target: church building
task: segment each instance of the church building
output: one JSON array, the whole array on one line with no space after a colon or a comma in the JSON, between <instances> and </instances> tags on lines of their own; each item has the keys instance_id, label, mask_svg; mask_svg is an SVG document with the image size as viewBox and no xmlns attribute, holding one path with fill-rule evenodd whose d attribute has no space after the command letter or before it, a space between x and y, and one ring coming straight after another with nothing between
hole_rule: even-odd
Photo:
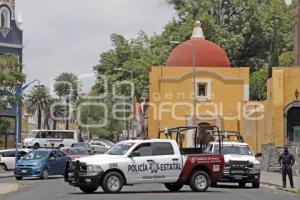
<instances>
[{"instance_id":1,"label":"church building","mask_svg":"<svg viewBox=\"0 0 300 200\"><path fill-rule=\"evenodd\" d=\"M274 67L272 70L272 76L267 83L267 100L261 102L249 101L249 67L232 67L224 49L210 41L206 40L201 27L201 23L198 20L195 24L191 39L180 44L172 50L168 58L165 66L153 66L150 73L149 90L149 121L148 129L150 138L157 138L158 131L173 127L197 125L204 127L215 126L224 131L239 131L255 152L259 153L263 144L274 143L277 147L281 147L291 142L300 141L300 67ZM194 146L193 134L184 134L184 146L189 147Z\"/></svg>"}]
</instances>

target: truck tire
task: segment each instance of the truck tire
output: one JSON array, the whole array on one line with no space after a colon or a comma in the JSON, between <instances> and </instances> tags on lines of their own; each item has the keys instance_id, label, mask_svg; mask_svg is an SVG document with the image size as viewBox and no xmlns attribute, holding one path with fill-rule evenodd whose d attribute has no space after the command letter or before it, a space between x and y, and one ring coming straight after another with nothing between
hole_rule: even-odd
<instances>
[{"instance_id":1,"label":"truck tire","mask_svg":"<svg viewBox=\"0 0 300 200\"><path fill-rule=\"evenodd\" d=\"M246 186L246 182L244 181L242 181L238 183L240 188L244 188Z\"/></svg>"},{"instance_id":2,"label":"truck tire","mask_svg":"<svg viewBox=\"0 0 300 200\"><path fill-rule=\"evenodd\" d=\"M88 194L93 193L99 188L97 187L80 187L80 190L85 193Z\"/></svg>"},{"instance_id":3,"label":"truck tire","mask_svg":"<svg viewBox=\"0 0 300 200\"><path fill-rule=\"evenodd\" d=\"M252 187L255 188L260 188L260 181L256 181L252 183Z\"/></svg>"},{"instance_id":4,"label":"truck tire","mask_svg":"<svg viewBox=\"0 0 300 200\"><path fill-rule=\"evenodd\" d=\"M102 185L102 189L107 193L115 193L120 192L122 188L124 183L124 179L120 173L116 172L113 171L106 174L103 179Z\"/></svg>"},{"instance_id":5,"label":"truck tire","mask_svg":"<svg viewBox=\"0 0 300 200\"><path fill-rule=\"evenodd\" d=\"M190 187L191 188L193 192L205 192L208 188L210 184L210 180L209 175L204 171L200 170L195 172L194 172L190 179L189 183Z\"/></svg>"},{"instance_id":6,"label":"truck tire","mask_svg":"<svg viewBox=\"0 0 300 200\"><path fill-rule=\"evenodd\" d=\"M172 192L178 192L183 186L183 184L179 183L168 183L164 184L167 189Z\"/></svg>"}]
</instances>

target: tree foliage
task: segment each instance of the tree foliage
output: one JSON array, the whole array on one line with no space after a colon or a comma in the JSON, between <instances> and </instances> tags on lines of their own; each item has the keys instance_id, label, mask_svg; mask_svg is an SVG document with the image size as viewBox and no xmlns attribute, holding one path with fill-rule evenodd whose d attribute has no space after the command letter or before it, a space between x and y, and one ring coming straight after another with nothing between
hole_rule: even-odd
<instances>
[{"instance_id":1,"label":"tree foliage","mask_svg":"<svg viewBox=\"0 0 300 200\"><path fill-rule=\"evenodd\" d=\"M15 102L15 97L14 95L18 89L25 80L25 75L22 71L22 66L17 56L12 54L7 54L3 55L0 55L0 111L7 108L9 104L11 104ZM8 92L12 95L7 96L3 98L6 92Z\"/></svg>"},{"instance_id":2,"label":"tree foliage","mask_svg":"<svg viewBox=\"0 0 300 200\"><path fill-rule=\"evenodd\" d=\"M268 67L266 66L261 68L257 71L252 73L250 79L250 93L253 99L260 100L265 100L267 96L267 87L268 71Z\"/></svg>"},{"instance_id":3,"label":"tree foliage","mask_svg":"<svg viewBox=\"0 0 300 200\"><path fill-rule=\"evenodd\" d=\"M220 45L227 53L233 67L237 66L239 67L248 66L253 73L251 76L251 86L250 95L252 100L260 100L265 98L266 92L266 81L268 77L268 68L280 65L283 60L285 53L293 50L293 31L295 3L287 5L284 0L200 0L167 0L167 3L175 9L176 15L164 28L161 34L156 34L150 37L141 31L136 38L128 39L121 35L115 34L111 35L112 48L100 54L99 64L93 67L98 77L97 82L93 88L93 93L98 94L103 93L105 89L104 84L100 77L104 75L108 78L109 87L108 94L112 93L112 84L124 80L130 80L130 73L127 71L132 71L135 88L135 95L138 100L147 95L149 82L148 77L151 66L164 66L170 52L175 46L172 41L182 42L188 40L191 36L195 20L201 20L206 39L210 40ZM117 101L111 96L101 102L111 102ZM119 90L128 95L128 90L124 87ZM122 122L116 122L112 120L110 124L116 124L120 125ZM124 69L123 71L115 71L116 67Z\"/></svg>"},{"instance_id":4,"label":"tree foliage","mask_svg":"<svg viewBox=\"0 0 300 200\"><path fill-rule=\"evenodd\" d=\"M39 87L34 87L31 91L27 96L26 102L29 113L30 112L33 114L37 114L38 122L38 129L41 129L42 127L42 116L46 117L45 116L49 113L50 113L50 108L52 103L52 99L49 92L48 88L47 88L43 86L37 86Z\"/></svg>"}]
</instances>

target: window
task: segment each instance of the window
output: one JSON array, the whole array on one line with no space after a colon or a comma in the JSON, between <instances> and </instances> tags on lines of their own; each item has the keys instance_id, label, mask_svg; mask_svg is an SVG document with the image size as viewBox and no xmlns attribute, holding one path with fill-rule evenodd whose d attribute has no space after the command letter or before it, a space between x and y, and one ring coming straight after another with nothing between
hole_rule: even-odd
<instances>
[{"instance_id":1,"label":"window","mask_svg":"<svg viewBox=\"0 0 300 200\"><path fill-rule=\"evenodd\" d=\"M152 156L152 148L150 143L144 143L139 145L132 151L134 152L138 152L136 151L140 152L140 156Z\"/></svg>"},{"instance_id":2,"label":"window","mask_svg":"<svg viewBox=\"0 0 300 200\"><path fill-rule=\"evenodd\" d=\"M195 83L196 85L196 89L195 93L197 100L202 101L206 101L211 99L211 80L207 79L197 79Z\"/></svg>"},{"instance_id":3,"label":"window","mask_svg":"<svg viewBox=\"0 0 300 200\"><path fill-rule=\"evenodd\" d=\"M49 158L53 157L56 158L56 151L52 151L49 156Z\"/></svg>"},{"instance_id":4,"label":"window","mask_svg":"<svg viewBox=\"0 0 300 200\"><path fill-rule=\"evenodd\" d=\"M198 85L198 94L197 95L201 97L203 97L207 96L207 84L205 83L201 83L199 84Z\"/></svg>"},{"instance_id":5,"label":"window","mask_svg":"<svg viewBox=\"0 0 300 200\"><path fill-rule=\"evenodd\" d=\"M168 142L156 142L158 143L154 142L156 143L152 143L153 153L153 155L172 155L174 154L174 150L172 144Z\"/></svg>"},{"instance_id":6,"label":"window","mask_svg":"<svg viewBox=\"0 0 300 200\"><path fill-rule=\"evenodd\" d=\"M46 138L53 138L53 132L49 132L51 131L47 132L46 133Z\"/></svg>"},{"instance_id":7,"label":"window","mask_svg":"<svg viewBox=\"0 0 300 200\"><path fill-rule=\"evenodd\" d=\"M10 28L10 17L11 19L10 15L10 12L8 8L7 7L3 7L0 9L1 17L1 27Z\"/></svg>"},{"instance_id":8,"label":"window","mask_svg":"<svg viewBox=\"0 0 300 200\"><path fill-rule=\"evenodd\" d=\"M74 139L74 133L72 132L64 132L66 133L62 133L64 134L64 138L67 139Z\"/></svg>"},{"instance_id":9,"label":"window","mask_svg":"<svg viewBox=\"0 0 300 200\"><path fill-rule=\"evenodd\" d=\"M65 157L65 154L63 152L59 151L58 153L58 157Z\"/></svg>"},{"instance_id":10,"label":"window","mask_svg":"<svg viewBox=\"0 0 300 200\"><path fill-rule=\"evenodd\" d=\"M6 153L6 157L15 157L15 151L7 151Z\"/></svg>"}]
</instances>

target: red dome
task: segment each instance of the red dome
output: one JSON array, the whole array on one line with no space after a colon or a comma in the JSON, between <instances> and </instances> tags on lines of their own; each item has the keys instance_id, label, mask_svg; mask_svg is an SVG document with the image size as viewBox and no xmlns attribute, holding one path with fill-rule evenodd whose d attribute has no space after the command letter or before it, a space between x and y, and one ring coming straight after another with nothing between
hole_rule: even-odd
<instances>
[{"instance_id":1,"label":"red dome","mask_svg":"<svg viewBox=\"0 0 300 200\"><path fill-rule=\"evenodd\" d=\"M221 47L214 43L210 41L203 39L197 38L193 38L180 44L174 49L172 51L169 56L167 60L166 66L176 66L189 67L193 66L193 50L192 46L195 45L195 66L212 67L230 67L231 65L226 53Z\"/></svg>"}]
</instances>

